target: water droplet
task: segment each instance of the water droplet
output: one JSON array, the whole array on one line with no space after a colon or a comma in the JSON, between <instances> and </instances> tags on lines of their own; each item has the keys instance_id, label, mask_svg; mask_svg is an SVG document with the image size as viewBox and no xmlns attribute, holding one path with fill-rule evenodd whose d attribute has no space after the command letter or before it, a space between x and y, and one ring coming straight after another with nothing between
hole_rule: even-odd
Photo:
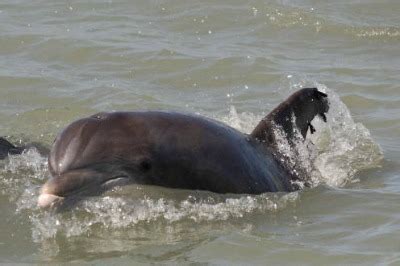
<instances>
[{"instance_id":1,"label":"water droplet","mask_svg":"<svg viewBox=\"0 0 400 266\"><path fill-rule=\"evenodd\" d=\"M257 16L258 10L257 8L253 7L252 6L253 16Z\"/></svg>"}]
</instances>

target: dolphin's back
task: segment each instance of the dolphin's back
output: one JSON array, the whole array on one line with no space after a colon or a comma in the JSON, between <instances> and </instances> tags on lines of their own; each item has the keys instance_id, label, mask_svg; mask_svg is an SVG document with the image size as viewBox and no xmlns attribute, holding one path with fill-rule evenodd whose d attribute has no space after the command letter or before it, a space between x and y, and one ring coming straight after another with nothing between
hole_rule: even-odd
<instances>
[{"instance_id":1,"label":"dolphin's back","mask_svg":"<svg viewBox=\"0 0 400 266\"><path fill-rule=\"evenodd\" d=\"M130 163L134 169L139 160L147 160L151 168L145 175L137 178L137 182L147 184L186 189L208 190L219 193L260 193L270 191L287 191L291 190L288 173L278 162L271 153L251 137L219 122L199 116L177 113L152 111L154 112L127 112L103 113L79 120L71 124L57 137L49 157L49 166L53 175L59 175L71 170L94 167L98 168L104 165L117 168L121 166L128 168Z\"/></svg>"}]
</instances>

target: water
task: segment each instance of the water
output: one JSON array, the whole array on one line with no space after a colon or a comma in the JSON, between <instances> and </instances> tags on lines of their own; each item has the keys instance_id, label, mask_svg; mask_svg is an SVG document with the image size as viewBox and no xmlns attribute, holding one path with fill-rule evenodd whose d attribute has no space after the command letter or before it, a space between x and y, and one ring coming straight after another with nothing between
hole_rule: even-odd
<instances>
[{"instance_id":1,"label":"water","mask_svg":"<svg viewBox=\"0 0 400 266\"><path fill-rule=\"evenodd\" d=\"M3 0L0 4L0 132L16 142L38 142L48 147L58 132L73 120L98 111L158 109L198 113L224 122L244 132L250 132L262 117L292 92L303 86L317 86L329 94L332 102L327 124L314 122L317 132L311 139L315 146L305 142L301 155L313 159L309 167L314 187L297 192L257 195L224 195L141 186L124 187L87 201L68 213L56 214L37 209L35 203L39 188L48 177L46 159L33 150L0 163L0 263L73 263L122 264L173 263L323 265L343 264L400 265L400 227L397 203L400 199L400 107L400 22L398 1L320 1L316 0L260 1L118 1L15 1Z\"/></svg>"}]
</instances>

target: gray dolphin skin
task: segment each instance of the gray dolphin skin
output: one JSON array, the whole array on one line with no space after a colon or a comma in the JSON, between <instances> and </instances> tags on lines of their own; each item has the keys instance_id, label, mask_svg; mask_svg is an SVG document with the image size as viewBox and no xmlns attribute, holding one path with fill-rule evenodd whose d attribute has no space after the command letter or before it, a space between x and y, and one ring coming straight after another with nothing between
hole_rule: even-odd
<instances>
[{"instance_id":1,"label":"gray dolphin skin","mask_svg":"<svg viewBox=\"0 0 400 266\"><path fill-rule=\"evenodd\" d=\"M39 207L47 207L74 198L91 195L98 195L114 186L132 184L144 184L183 189L205 190L217 193L234 193L257 194L266 192L289 191L297 190L292 181L299 179L283 160L276 148L274 127L282 128L290 145L294 142L294 127L298 128L304 138L309 130L312 134L315 130L311 123L315 116L319 116L325 121L329 106L327 95L314 88L305 88L296 92L276 108L259 123L251 134L244 134L220 122L197 115L157 111L101 113L75 121L64 129L57 137L51 149L48 160L51 177L43 186L38 201Z\"/></svg>"},{"instance_id":2,"label":"gray dolphin skin","mask_svg":"<svg viewBox=\"0 0 400 266\"><path fill-rule=\"evenodd\" d=\"M10 142L3 138L0 138L0 160L2 160L6 158L9 154L13 155L17 154L21 154L25 148L23 147L17 147L10 143Z\"/></svg>"}]
</instances>

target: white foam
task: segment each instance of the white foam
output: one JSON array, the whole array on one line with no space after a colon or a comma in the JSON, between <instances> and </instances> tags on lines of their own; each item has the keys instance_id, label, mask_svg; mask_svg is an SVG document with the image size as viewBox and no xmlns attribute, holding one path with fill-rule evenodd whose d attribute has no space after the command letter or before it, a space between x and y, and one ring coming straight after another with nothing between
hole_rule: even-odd
<instances>
[{"instance_id":1,"label":"white foam","mask_svg":"<svg viewBox=\"0 0 400 266\"><path fill-rule=\"evenodd\" d=\"M177 200L161 198L157 199L143 198L145 199L131 199L124 197L113 197L107 196L88 199L84 201L78 206L66 213L59 214L36 209L31 213L30 218L33 225L32 232L34 241L40 242L46 239L55 237L58 232L68 237L90 233L101 227L109 229L140 227L145 226L150 223L154 223L161 222L172 227L178 223L187 221L191 221L196 223L224 221L241 218L247 214L273 212L285 208L287 205L296 201L298 197L298 192L285 194L266 194L254 196L228 197L221 201L213 198L211 196L204 200L196 200L189 196L183 200Z\"/></svg>"},{"instance_id":2,"label":"white foam","mask_svg":"<svg viewBox=\"0 0 400 266\"><path fill-rule=\"evenodd\" d=\"M298 200L299 193L279 194L274 193L254 196L240 195L217 195L207 192L195 192L179 197L174 192L172 197L161 195L157 192L152 196L131 197L132 192L128 194L113 193L85 200L75 208L65 213L59 214L37 208L36 202L40 186L49 175L47 169L47 160L39 155L35 150L29 150L18 156L11 156L2 173L3 177L0 181L0 189L10 200L16 202L17 215L22 213L27 214L32 224L32 235L34 241L41 242L47 239L54 239L58 233L68 237L92 233L97 230L104 230L120 228L131 229L151 224L162 223L162 228L169 228L172 236L178 229L178 225L186 222L206 224L222 221L230 221L258 213L273 212L287 207L287 205ZM322 85L318 84L318 88L328 94L331 103L329 112L327 116L328 124L318 120L312 121L316 131L309 140L298 142L297 151L300 160L294 160L293 163L303 162L303 167L307 169L312 186L316 186L322 183L332 186L342 186L349 182L353 182L356 173L367 168L379 166L383 156L380 148L373 140L369 132L362 124L354 122L348 110L336 93ZM257 124L265 114L238 113L232 105L229 114L218 119L248 134ZM289 155L293 153L283 138L279 147ZM137 194L148 195L152 193L150 188L143 186ZM201 193L202 197L194 198L194 193Z\"/></svg>"},{"instance_id":3,"label":"white foam","mask_svg":"<svg viewBox=\"0 0 400 266\"><path fill-rule=\"evenodd\" d=\"M314 85L321 91L328 94L330 105L330 109L327 115L327 123L323 122L318 116L312 122L316 130L315 134L308 134L307 138L304 142L298 131L296 132L297 138L295 150L292 149L281 131L277 127L276 131L278 146L282 154L286 155L290 164L294 167L298 164L307 172L307 182L313 187L321 184L325 184L336 187L340 187L355 181L355 176L359 171L378 167L381 165L383 157L382 151L379 145L374 142L368 129L360 123L354 122L349 110L334 91L321 84L315 83ZM249 133L258 123L263 118L252 114L244 113L238 114L235 108L232 105L229 115L220 119L237 129ZM291 91L304 87L305 82L291 84ZM289 95L288 90L282 94Z\"/></svg>"},{"instance_id":4,"label":"white foam","mask_svg":"<svg viewBox=\"0 0 400 266\"><path fill-rule=\"evenodd\" d=\"M329 95L330 105L330 109L327 118L329 122L325 124L320 120L314 123L315 128L322 128L318 132L311 137L311 141L318 147L318 156L314 159L314 164L321 174L321 178L320 182L333 186L341 186L354 181L355 174L362 170L379 167L383 159L383 153L379 145L373 140L369 131L363 124L354 122L349 110L336 93L323 85L317 84L318 88Z\"/></svg>"},{"instance_id":5,"label":"white foam","mask_svg":"<svg viewBox=\"0 0 400 266\"><path fill-rule=\"evenodd\" d=\"M10 155L7 162L4 167L0 172L1 177L0 180L0 193L8 196L9 200L13 202L19 199L19 203L23 197L27 197L40 185L47 176L47 159L41 156L36 149L32 148L26 150L20 155Z\"/></svg>"}]
</instances>

